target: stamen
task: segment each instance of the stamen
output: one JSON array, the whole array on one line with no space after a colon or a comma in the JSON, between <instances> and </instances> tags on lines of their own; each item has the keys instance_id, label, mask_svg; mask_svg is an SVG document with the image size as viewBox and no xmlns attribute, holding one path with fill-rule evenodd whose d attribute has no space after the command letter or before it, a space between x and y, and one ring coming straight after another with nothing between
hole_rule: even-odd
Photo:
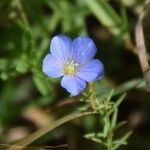
<instances>
[{"instance_id":1,"label":"stamen","mask_svg":"<svg viewBox=\"0 0 150 150\"><path fill-rule=\"evenodd\" d=\"M76 75L77 69L77 67L80 65L76 63L73 62L75 61L72 61L67 63L64 65L64 74L67 75Z\"/></svg>"}]
</instances>

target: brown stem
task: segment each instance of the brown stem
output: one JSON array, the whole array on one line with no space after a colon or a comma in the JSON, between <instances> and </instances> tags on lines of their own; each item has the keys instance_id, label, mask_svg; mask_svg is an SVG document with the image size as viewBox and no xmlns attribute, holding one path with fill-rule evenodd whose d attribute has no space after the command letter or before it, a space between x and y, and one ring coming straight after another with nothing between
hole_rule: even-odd
<instances>
[{"instance_id":1,"label":"brown stem","mask_svg":"<svg viewBox=\"0 0 150 150\"><path fill-rule=\"evenodd\" d=\"M146 49L144 38L142 23L145 11L144 13L144 8L143 11L139 17L136 27L135 33L136 43L138 55L139 60L143 74L146 84L147 90L150 91L150 67L148 62L148 58L147 54ZM146 0L145 3L146 4L150 1L148 0Z\"/></svg>"}]
</instances>

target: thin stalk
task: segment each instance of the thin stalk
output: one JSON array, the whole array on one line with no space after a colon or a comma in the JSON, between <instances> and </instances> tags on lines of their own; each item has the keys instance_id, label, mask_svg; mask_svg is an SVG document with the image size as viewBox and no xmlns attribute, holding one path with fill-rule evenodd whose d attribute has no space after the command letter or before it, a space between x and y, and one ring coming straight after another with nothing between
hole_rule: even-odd
<instances>
[{"instance_id":1,"label":"thin stalk","mask_svg":"<svg viewBox=\"0 0 150 150\"><path fill-rule=\"evenodd\" d=\"M20 0L15 0L17 6L21 14L22 19L27 29L29 29L29 23L27 19L26 15L21 4Z\"/></svg>"},{"instance_id":2,"label":"thin stalk","mask_svg":"<svg viewBox=\"0 0 150 150\"><path fill-rule=\"evenodd\" d=\"M93 114L96 114L96 112L86 112L82 113L74 113L59 119L52 123L48 126L40 129L35 132L32 134L28 136L22 140L13 145L9 148L6 150L21 150L25 148L25 147L33 142L42 136L46 134L54 129L59 126L67 122L80 117Z\"/></svg>"},{"instance_id":3,"label":"thin stalk","mask_svg":"<svg viewBox=\"0 0 150 150\"><path fill-rule=\"evenodd\" d=\"M95 94L94 86L93 83L89 83L88 86L88 91L89 99L91 107L95 112L97 108L97 100Z\"/></svg>"},{"instance_id":4,"label":"thin stalk","mask_svg":"<svg viewBox=\"0 0 150 150\"><path fill-rule=\"evenodd\" d=\"M113 134L114 134L112 129L111 128L109 115L105 115L107 116L104 116L104 120L105 122L104 126L107 126L106 131L107 129L106 138L107 136L106 144L105 144L107 148L107 150L113 150Z\"/></svg>"},{"instance_id":5,"label":"thin stalk","mask_svg":"<svg viewBox=\"0 0 150 150\"><path fill-rule=\"evenodd\" d=\"M107 149L109 150L113 150L113 142L112 144L113 140L112 141L113 134L112 133L108 133L110 134L108 138L108 145Z\"/></svg>"}]
</instances>

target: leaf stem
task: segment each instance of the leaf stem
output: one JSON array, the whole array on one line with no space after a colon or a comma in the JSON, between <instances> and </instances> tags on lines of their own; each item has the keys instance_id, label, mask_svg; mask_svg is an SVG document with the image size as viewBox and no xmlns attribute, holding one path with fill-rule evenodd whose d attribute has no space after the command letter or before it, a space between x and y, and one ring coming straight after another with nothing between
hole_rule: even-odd
<instances>
[{"instance_id":1,"label":"leaf stem","mask_svg":"<svg viewBox=\"0 0 150 150\"><path fill-rule=\"evenodd\" d=\"M29 29L29 23L27 19L26 15L22 7L20 0L15 0L17 6L21 14L22 19L27 29Z\"/></svg>"},{"instance_id":2,"label":"leaf stem","mask_svg":"<svg viewBox=\"0 0 150 150\"><path fill-rule=\"evenodd\" d=\"M88 91L89 99L91 107L94 111L97 111L97 100L95 94L94 87L93 83L89 83L88 86Z\"/></svg>"},{"instance_id":3,"label":"leaf stem","mask_svg":"<svg viewBox=\"0 0 150 150\"><path fill-rule=\"evenodd\" d=\"M31 143L39 138L44 135L51 131L57 127L65 123L74 119L88 115L95 114L97 114L97 112L86 112L82 113L75 113L71 114L59 119L52 123L48 126L40 129L35 132L22 140L13 145L9 148L7 149L10 150L20 150L24 149L27 145L31 144Z\"/></svg>"}]
</instances>

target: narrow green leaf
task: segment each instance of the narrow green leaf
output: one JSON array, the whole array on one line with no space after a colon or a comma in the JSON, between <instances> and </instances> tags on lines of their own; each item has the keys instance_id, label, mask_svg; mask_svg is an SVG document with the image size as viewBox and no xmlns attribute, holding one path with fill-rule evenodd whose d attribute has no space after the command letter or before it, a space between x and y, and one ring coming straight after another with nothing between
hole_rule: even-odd
<instances>
[{"instance_id":1,"label":"narrow green leaf","mask_svg":"<svg viewBox=\"0 0 150 150\"><path fill-rule=\"evenodd\" d=\"M122 141L126 141L130 136L133 132L131 131L129 132L122 137L121 140Z\"/></svg>"},{"instance_id":2,"label":"narrow green leaf","mask_svg":"<svg viewBox=\"0 0 150 150\"><path fill-rule=\"evenodd\" d=\"M112 89L109 94L106 100L109 102L111 99L114 93L114 89Z\"/></svg>"},{"instance_id":3,"label":"narrow green leaf","mask_svg":"<svg viewBox=\"0 0 150 150\"><path fill-rule=\"evenodd\" d=\"M115 126L115 130L121 127L127 123L127 121L123 121L119 123Z\"/></svg>"},{"instance_id":4,"label":"narrow green leaf","mask_svg":"<svg viewBox=\"0 0 150 150\"><path fill-rule=\"evenodd\" d=\"M128 27L128 20L127 15L126 8L122 3L121 1L121 16L124 23L124 26Z\"/></svg>"},{"instance_id":5,"label":"narrow green leaf","mask_svg":"<svg viewBox=\"0 0 150 150\"><path fill-rule=\"evenodd\" d=\"M33 142L42 136L46 134L54 129L59 126L67 122L80 117L88 115L97 114L96 112L87 112L83 113L75 113L71 114L59 119L52 123L48 126L40 129L35 132L22 140L13 145L9 148L7 149L10 150L21 150L25 148L25 147Z\"/></svg>"},{"instance_id":6,"label":"narrow green leaf","mask_svg":"<svg viewBox=\"0 0 150 150\"><path fill-rule=\"evenodd\" d=\"M132 131L131 131L129 132L122 137L121 139L117 140L117 142L115 146L113 148L114 150L118 149L121 145L124 145L128 143L126 141L132 133Z\"/></svg>"},{"instance_id":7,"label":"narrow green leaf","mask_svg":"<svg viewBox=\"0 0 150 150\"><path fill-rule=\"evenodd\" d=\"M47 5L48 6L56 12L60 11L59 2L58 1L44 0L44 1Z\"/></svg>"},{"instance_id":8,"label":"narrow green leaf","mask_svg":"<svg viewBox=\"0 0 150 150\"><path fill-rule=\"evenodd\" d=\"M115 35L120 35L122 33L122 29L124 25L123 20L121 18L114 10L109 4L106 0L98 0L100 1L94 0L85 0L85 2L89 8L92 12L104 26L105 26Z\"/></svg>"},{"instance_id":9,"label":"narrow green leaf","mask_svg":"<svg viewBox=\"0 0 150 150\"><path fill-rule=\"evenodd\" d=\"M137 88L145 87L145 81L143 79L139 78L138 79L134 79L126 82L120 86L115 90L115 95L125 92L132 89Z\"/></svg>"},{"instance_id":10,"label":"narrow green leaf","mask_svg":"<svg viewBox=\"0 0 150 150\"><path fill-rule=\"evenodd\" d=\"M96 133L87 133L89 134L85 134L84 137L87 138L92 138L96 136Z\"/></svg>"},{"instance_id":11,"label":"narrow green leaf","mask_svg":"<svg viewBox=\"0 0 150 150\"><path fill-rule=\"evenodd\" d=\"M124 93L130 90L140 88L144 88L145 87L145 83L144 79L140 78L137 78L133 79L124 83L123 84L116 88L115 89L114 94L112 95L116 96L116 95ZM108 94L108 92L104 90L104 92L102 93L100 93L100 96L97 92L98 97L102 99L103 99L107 98ZM112 87L113 86L109 87L105 87L111 89ZM107 82L106 84L108 84ZM99 86L98 88L100 88ZM102 92L102 89L101 90Z\"/></svg>"},{"instance_id":12,"label":"narrow green leaf","mask_svg":"<svg viewBox=\"0 0 150 150\"><path fill-rule=\"evenodd\" d=\"M58 23L60 19L59 15L56 13L54 13L51 17L49 22L48 27L47 27L50 32L53 32L57 26Z\"/></svg>"},{"instance_id":13,"label":"narrow green leaf","mask_svg":"<svg viewBox=\"0 0 150 150\"><path fill-rule=\"evenodd\" d=\"M40 74L34 74L33 76L33 80L37 88L41 94L45 95L45 96L49 94L50 90L50 86L45 77L44 77Z\"/></svg>"},{"instance_id":14,"label":"narrow green leaf","mask_svg":"<svg viewBox=\"0 0 150 150\"><path fill-rule=\"evenodd\" d=\"M117 140L113 141L113 143L117 146L126 145L127 143L128 142Z\"/></svg>"},{"instance_id":15,"label":"narrow green leaf","mask_svg":"<svg viewBox=\"0 0 150 150\"><path fill-rule=\"evenodd\" d=\"M111 124L111 129L114 129L116 125L118 112L118 109L116 109L113 114Z\"/></svg>"},{"instance_id":16,"label":"narrow green leaf","mask_svg":"<svg viewBox=\"0 0 150 150\"><path fill-rule=\"evenodd\" d=\"M89 103L85 104L85 105L78 108L80 111L86 111L89 107Z\"/></svg>"},{"instance_id":17,"label":"narrow green leaf","mask_svg":"<svg viewBox=\"0 0 150 150\"><path fill-rule=\"evenodd\" d=\"M121 103L125 97L126 95L127 94L123 94L115 103L112 108L108 113L108 115L109 115L115 111Z\"/></svg>"},{"instance_id":18,"label":"narrow green leaf","mask_svg":"<svg viewBox=\"0 0 150 150\"><path fill-rule=\"evenodd\" d=\"M114 106L116 108L119 106L125 97L126 95L126 93L124 93L117 101Z\"/></svg>"},{"instance_id":19,"label":"narrow green leaf","mask_svg":"<svg viewBox=\"0 0 150 150\"><path fill-rule=\"evenodd\" d=\"M93 139L93 141L98 143L103 144L103 141L102 140L95 137L91 138L92 141Z\"/></svg>"},{"instance_id":20,"label":"narrow green leaf","mask_svg":"<svg viewBox=\"0 0 150 150\"><path fill-rule=\"evenodd\" d=\"M103 130L104 137L106 137L110 129L110 125L109 118L107 118L103 121L105 122L104 127L104 132Z\"/></svg>"}]
</instances>

